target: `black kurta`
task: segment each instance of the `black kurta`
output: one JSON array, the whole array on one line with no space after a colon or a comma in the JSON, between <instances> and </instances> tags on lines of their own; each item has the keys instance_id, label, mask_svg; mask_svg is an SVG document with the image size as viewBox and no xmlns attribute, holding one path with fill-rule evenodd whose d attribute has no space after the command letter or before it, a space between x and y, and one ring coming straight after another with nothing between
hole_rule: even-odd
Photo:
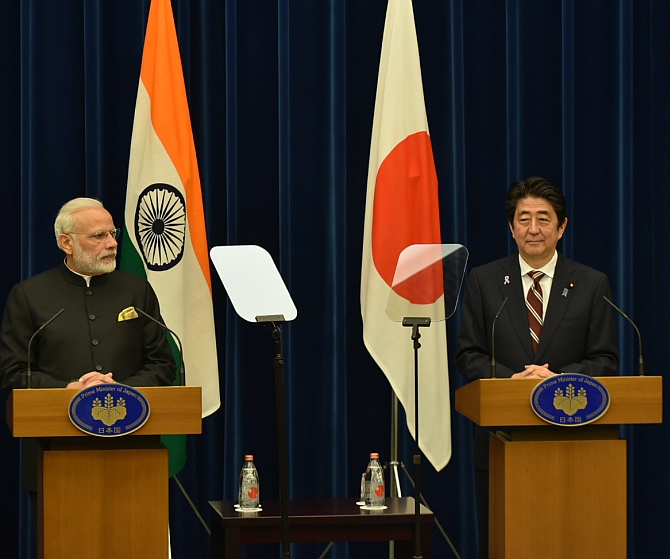
<instances>
[{"instance_id":1,"label":"black kurta","mask_svg":"<svg viewBox=\"0 0 670 559\"><path fill-rule=\"evenodd\" d=\"M84 279L73 273L63 264L14 286L7 300L0 335L0 376L2 389L6 394L13 388L25 387L28 343L32 334L62 308L63 313L35 337L31 348L32 384L34 388L61 387L89 372L113 373L114 380L132 386L170 385L174 379L176 367L164 329L141 315L134 319L119 321L119 313L130 306L139 308L162 322L157 297L147 281L133 274L119 271L92 277L88 288Z\"/></svg>"}]
</instances>

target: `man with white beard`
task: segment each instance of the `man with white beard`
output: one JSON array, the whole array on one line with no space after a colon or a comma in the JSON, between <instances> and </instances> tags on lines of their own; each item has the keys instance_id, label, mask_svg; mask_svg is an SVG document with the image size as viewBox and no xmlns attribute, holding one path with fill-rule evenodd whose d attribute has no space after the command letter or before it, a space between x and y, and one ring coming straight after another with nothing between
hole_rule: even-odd
<instances>
[{"instance_id":1,"label":"man with white beard","mask_svg":"<svg viewBox=\"0 0 670 559\"><path fill-rule=\"evenodd\" d=\"M154 291L146 280L133 274L116 269L117 238L120 232L115 226L111 215L97 199L78 198L65 203L55 220L55 232L58 246L65 254L64 262L57 267L32 277L14 286L8 297L0 330L0 387L7 396L15 388L25 388L29 340L34 333L62 309L62 313L33 340L30 353L33 388L70 388L79 390L96 384L117 382L132 386L171 385L175 377L176 368L165 329L135 311L137 307L162 323L158 300ZM28 490L36 491L36 474L24 471L24 484ZM31 461L24 455L24 467Z\"/></svg>"},{"instance_id":2,"label":"man with white beard","mask_svg":"<svg viewBox=\"0 0 670 559\"><path fill-rule=\"evenodd\" d=\"M76 198L62 207L55 221L55 232L58 246L66 255L63 264L14 286L7 301L0 336L0 376L2 389L6 394L13 388L24 387L27 364L27 345L32 334L62 308L64 312L33 341L32 350L32 387L67 387L80 389L94 384L120 382L133 386L171 385L175 375L175 367L164 329L142 316L123 316L122 311L131 307L143 310L162 322L157 297L147 281L132 274L116 270L117 238L121 230L115 228L112 217L99 201L88 198Z\"/></svg>"}]
</instances>

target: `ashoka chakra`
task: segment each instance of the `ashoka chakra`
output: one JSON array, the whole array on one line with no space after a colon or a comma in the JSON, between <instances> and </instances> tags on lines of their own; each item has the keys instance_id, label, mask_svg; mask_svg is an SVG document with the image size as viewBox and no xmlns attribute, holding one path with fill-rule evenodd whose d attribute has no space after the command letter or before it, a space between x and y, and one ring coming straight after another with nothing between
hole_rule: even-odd
<instances>
[{"instance_id":1,"label":"ashoka chakra","mask_svg":"<svg viewBox=\"0 0 670 559\"><path fill-rule=\"evenodd\" d=\"M186 211L184 198L180 191L170 185L158 183L151 185L144 190L139 197L136 209L135 220L135 233L145 262L148 269L154 271L165 271L177 265L183 256L186 224Z\"/></svg>"}]
</instances>

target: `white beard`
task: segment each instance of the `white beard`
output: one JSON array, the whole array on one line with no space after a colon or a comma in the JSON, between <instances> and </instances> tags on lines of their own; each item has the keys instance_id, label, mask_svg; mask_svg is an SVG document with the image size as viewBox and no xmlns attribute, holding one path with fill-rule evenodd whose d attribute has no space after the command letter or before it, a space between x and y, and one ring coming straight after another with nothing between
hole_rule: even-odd
<instances>
[{"instance_id":1,"label":"white beard","mask_svg":"<svg viewBox=\"0 0 670 559\"><path fill-rule=\"evenodd\" d=\"M116 248L98 256L94 256L83 250L75 238L73 245L73 252L72 257L74 266L84 275L97 275L114 272L116 266L116 262L115 258L111 260L101 260L105 257L112 255L116 256Z\"/></svg>"}]
</instances>

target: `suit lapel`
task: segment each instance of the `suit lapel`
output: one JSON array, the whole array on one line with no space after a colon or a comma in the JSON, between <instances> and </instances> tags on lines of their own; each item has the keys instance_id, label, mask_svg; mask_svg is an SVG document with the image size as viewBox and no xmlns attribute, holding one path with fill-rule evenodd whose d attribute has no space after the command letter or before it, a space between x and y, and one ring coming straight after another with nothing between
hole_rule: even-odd
<instances>
[{"instance_id":1,"label":"suit lapel","mask_svg":"<svg viewBox=\"0 0 670 559\"><path fill-rule=\"evenodd\" d=\"M559 253L559 258L556 267L547 310L545 319L543 325L541 337L536 356L536 362L541 363L542 355L546 349L550 346L551 340L573 298L569 296L570 285L575 283L573 275L575 267ZM566 288L569 290L565 296L563 294Z\"/></svg>"},{"instance_id":2,"label":"suit lapel","mask_svg":"<svg viewBox=\"0 0 670 559\"><path fill-rule=\"evenodd\" d=\"M511 323L517 336L521 342L524 349L527 355L528 363L532 363L534 359L532 343L528 326L528 320L525 301L525 296L521 279L521 274L518 253L514 253L501 263L502 269L502 276L499 282L499 288L503 298L508 297L507 303L503 312L508 314Z\"/></svg>"}]
</instances>

